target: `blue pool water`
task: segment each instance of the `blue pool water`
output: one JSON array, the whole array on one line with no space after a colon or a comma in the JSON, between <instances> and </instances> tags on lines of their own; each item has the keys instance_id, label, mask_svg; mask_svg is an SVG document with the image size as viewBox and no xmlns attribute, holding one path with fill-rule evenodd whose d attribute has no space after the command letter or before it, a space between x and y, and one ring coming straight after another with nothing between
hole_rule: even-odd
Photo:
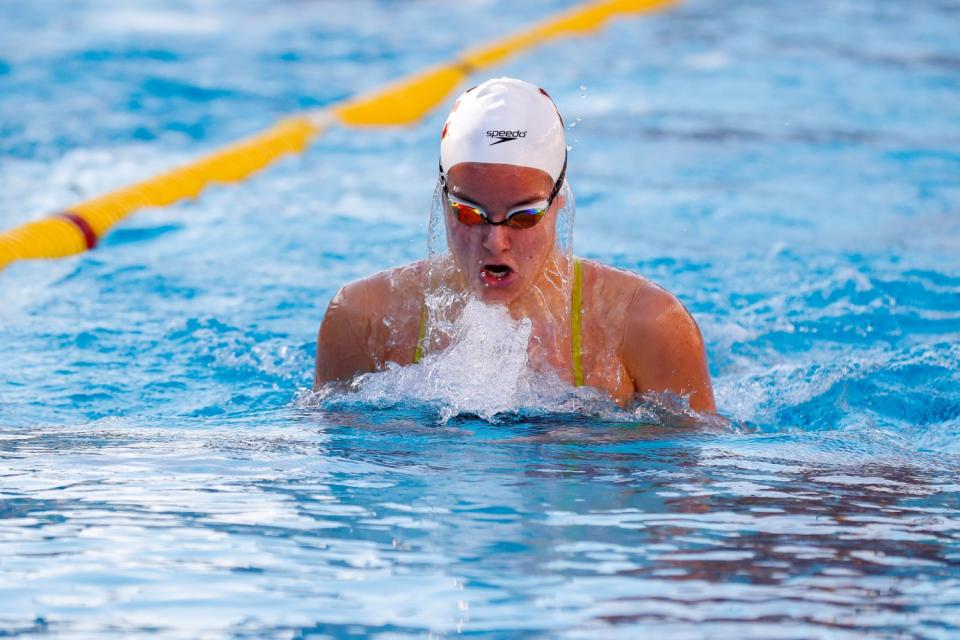
<instances>
[{"instance_id":1,"label":"blue pool water","mask_svg":"<svg viewBox=\"0 0 960 640\"><path fill-rule=\"evenodd\" d=\"M428 406L403 396L309 398L315 332L326 304L340 284L383 268L423 257L442 111L411 129L329 131L303 156L284 160L244 185L213 190L197 201L140 213L119 226L93 253L57 262L15 263L0 276L0 635L91 637L601 637L744 638L958 637L960 627L960 123L960 4L947 0L902 3L841 0L738 2L691 0L662 15L620 21L595 36L548 44L496 70L546 86L568 119L577 253L644 274L675 292L694 313L705 335L719 407L733 427L682 427L645 407L626 413L585 401L581 411L524 403L484 421L471 412L484 390ZM320 107L438 61L566 6L568 2L226 2L0 3L0 228L10 227L185 161L300 109Z\"/></svg>"}]
</instances>

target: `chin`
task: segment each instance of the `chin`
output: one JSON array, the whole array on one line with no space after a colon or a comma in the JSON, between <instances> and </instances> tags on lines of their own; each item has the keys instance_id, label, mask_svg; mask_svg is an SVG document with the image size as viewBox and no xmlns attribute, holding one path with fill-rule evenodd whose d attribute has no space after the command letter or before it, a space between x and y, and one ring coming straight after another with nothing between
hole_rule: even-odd
<instances>
[{"instance_id":1,"label":"chin","mask_svg":"<svg viewBox=\"0 0 960 640\"><path fill-rule=\"evenodd\" d=\"M508 305L518 298L522 290L519 281L508 287L498 288L494 288L481 285L473 288L474 295L481 301L487 304L491 304Z\"/></svg>"}]
</instances>

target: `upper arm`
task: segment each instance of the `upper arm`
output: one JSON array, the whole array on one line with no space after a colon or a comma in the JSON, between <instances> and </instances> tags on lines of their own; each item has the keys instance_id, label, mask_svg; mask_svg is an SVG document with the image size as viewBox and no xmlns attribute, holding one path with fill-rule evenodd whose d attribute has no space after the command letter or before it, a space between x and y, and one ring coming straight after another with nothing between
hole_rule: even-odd
<instances>
[{"instance_id":1,"label":"upper arm","mask_svg":"<svg viewBox=\"0 0 960 640\"><path fill-rule=\"evenodd\" d=\"M626 367L634 381L635 388L640 391L670 392L689 398L691 408L697 411L716 411L702 335L692 316L672 294L651 284L643 284L628 308L622 349Z\"/></svg>"},{"instance_id":2,"label":"upper arm","mask_svg":"<svg viewBox=\"0 0 960 640\"><path fill-rule=\"evenodd\" d=\"M342 288L331 301L325 314L318 333L314 385L315 389L327 382L335 380L347 380L361 373L375 370L375 355L372 351L369 343L371 310L369 297L364 290L363 282L355 282Z\"/></svg>"}]
</instances>

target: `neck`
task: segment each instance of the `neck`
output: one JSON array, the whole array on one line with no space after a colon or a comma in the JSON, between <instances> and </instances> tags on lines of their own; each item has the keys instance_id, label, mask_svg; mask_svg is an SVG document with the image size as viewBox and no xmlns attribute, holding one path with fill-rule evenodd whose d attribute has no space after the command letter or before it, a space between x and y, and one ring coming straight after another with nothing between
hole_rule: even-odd
<instances>
[{"instance_id":1,"label":"neck","mask_svg":"<svg viewBox=\"0 0 960 640\"><path fill-rule=\"evenodd\" d=\"M554 250L547 260L535 281L520 295L507 306L511 316L517 319L524 317L536 320L546 315L555 318L564 316L569 303L572 281L572 258Z\"/></svg>"}]
</instances>

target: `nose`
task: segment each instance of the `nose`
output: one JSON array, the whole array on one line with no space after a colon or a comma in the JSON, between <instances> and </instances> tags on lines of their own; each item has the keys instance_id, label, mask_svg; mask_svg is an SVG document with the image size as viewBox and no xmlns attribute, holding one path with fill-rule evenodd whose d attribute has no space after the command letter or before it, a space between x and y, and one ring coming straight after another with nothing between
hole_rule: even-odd
<instances>
[{"instance_id":1,"label":"nose","mask_svg":"<svg viewBox=\"0 0 960 640\"><path fill-rule=\"evenodd\" d=\"M493 254L502 253L510 248L510 242L509 231L506 226L489 225L485 225L484 234L483 247Z\"/></svg>"}]
</instances>

